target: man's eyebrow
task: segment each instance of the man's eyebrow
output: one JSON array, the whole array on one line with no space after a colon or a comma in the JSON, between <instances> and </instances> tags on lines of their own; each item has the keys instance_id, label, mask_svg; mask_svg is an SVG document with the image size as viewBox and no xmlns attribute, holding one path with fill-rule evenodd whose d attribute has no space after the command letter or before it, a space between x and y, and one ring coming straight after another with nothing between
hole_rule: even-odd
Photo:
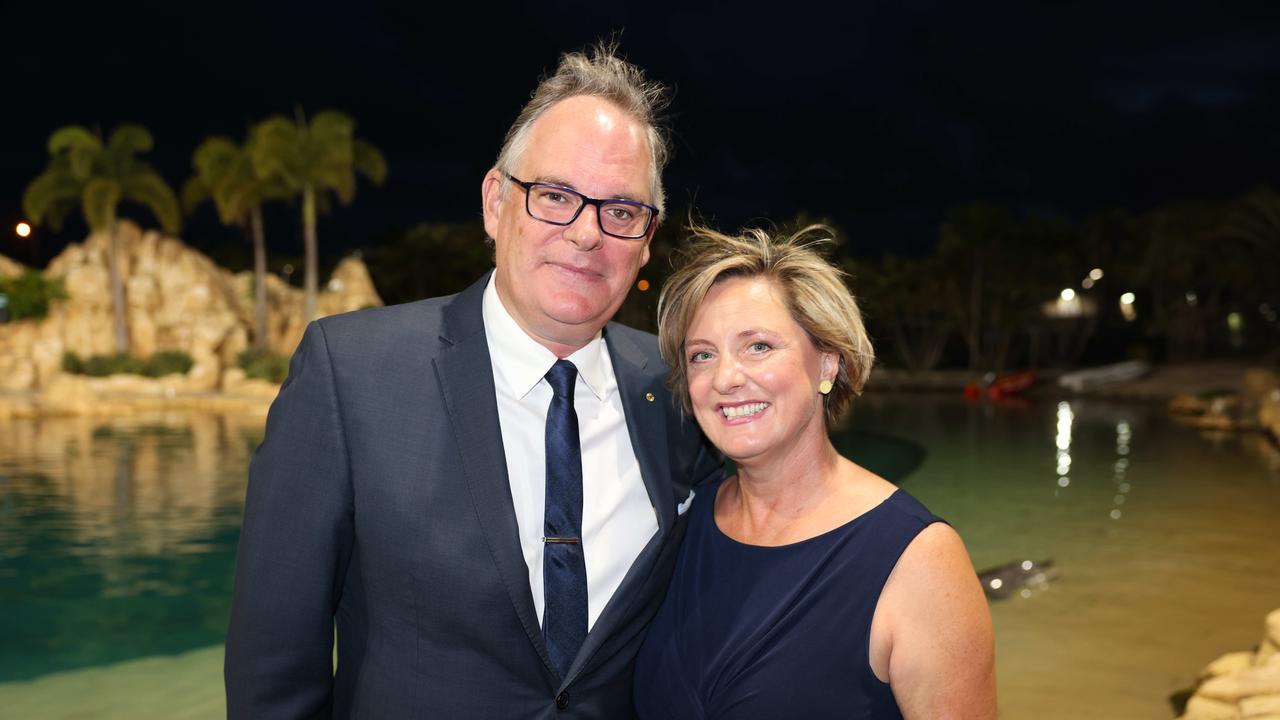
<instances>
[{"instance_id":1,"label":"man's eyebrow","mask_svg":"<svg viewBox=\"0 0 1280 720\"><path fill-rule=\"evenodd\" d=\"M550 184L578 191L573 183L565 179L554 176L540 175L535 178L535 182Z\"/></svg>"},{"instance_id":2,"label":"man's eyebrow","mask_svg":"<svg viewBox=\"0 0 1280 720\"><path fill-rule=\"evenodd\" d=\"M572 182L556 176L540 175L535 180L536 182L549 184L573 190L582 193ZM633 196L627 193L618 193L609 195L599 199L616 199L648 204L646 201Z\"/></svg>"}]
</instances>

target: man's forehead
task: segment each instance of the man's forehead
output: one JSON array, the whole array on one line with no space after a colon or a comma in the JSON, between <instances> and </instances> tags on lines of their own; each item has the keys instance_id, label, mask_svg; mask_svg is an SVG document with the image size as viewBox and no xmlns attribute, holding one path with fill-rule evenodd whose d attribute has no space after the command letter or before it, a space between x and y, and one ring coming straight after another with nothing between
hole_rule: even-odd
<instances>
[{"instance_id":1,"label":"man's forehead","mask_svg":"<svg viewBox=\"0 0 1280 720\"><path fill-rule=\"evenodd\" d=\"M526 149L521 155L520 180L545 183L566 187L593 197L612 197L650 201L653 168L648 136L642 123L609 100L592 96L575 96L555 103L531 126Z\"/></svg>"}]
</instances>

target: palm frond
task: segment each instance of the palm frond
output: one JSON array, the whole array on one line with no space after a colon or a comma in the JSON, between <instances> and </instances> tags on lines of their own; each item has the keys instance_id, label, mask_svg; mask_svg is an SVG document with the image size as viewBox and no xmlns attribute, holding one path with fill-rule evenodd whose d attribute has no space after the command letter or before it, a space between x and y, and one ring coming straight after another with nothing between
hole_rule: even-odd
<instances>
[{"instance_id":1,"label":"palm frond","mask_svg":"<svg viewBox=\"0 0 1280 720\"><path fill-rule=\"evenodd\" d=\"M89 180L84 187L82 198L82 210L86 220L92 231L100 231L109 230L114 223L116 210L122 196L122 189L120 183L112 178L96 177Z\"/></svg>"},{"instance_id":2,"label":"palm frond","mask_svg":"<svg viewBox=\"0 0 1280 720\"><path fill-rule=\"evenodd\" d=\"M349 145L354 135L356 125L354 120L348 115L336 110L324 110L314 116L308 127L309 133L313 140L322 145Z\"/></svg>"},{"instance_id":3,"label":"palm frond","mask_svg":"<svg viewBox=\"0 0 1280 720\"><path fill-rule=\"evenodd\" d=\"M146 153L152 150L154 145L153 137L147 128L137 124L126 123L115 127L110 134L106 146L108 152L114 156Z\"/></svg>"},{"instance_id":4,"label":"palm frond","mask_svg":"<svg viewBox=\"0 0 1280 720\"><path fill-rule=\"evenodd\" d=\"M360 138L356 138L353 143L354 163L356 170L377 185L381 185L385 180L387 173L387 163L383 154L376 146Z\"/></svg>"},{"instance_id":5,"label":"palm frond","mask_svg":"<svg viewBox=\"0 0 1280 720\"><path fill-rule=\"evenodd\" d=\"M123 179L122 190L124 199L146 206L156 217L165 231L171 234L177 234L181 226L181 215L178 201L171 188L158 173L150 170L133 174Z\"/></svg>"},{"instance_id":6,"label":"palm frond","mask_svg":"<svg viewBox=\"0 0 1280 720\"><path fill-rule=\"evenodd\" d=\"M187 215L192 214L197 207L211 198L212 194L208 185L201 176L197 175L187 179L182 188L181 195L183 209Z\"/></svg>"},{"instance_id":7,"label":"palm frond","mask_svg":"<svg viewBox=\"0 0 1280 720\"><path fill-rule=\"evenodd\" d=\"M302 163L300 159L302 140L300 131L293 122L283 116L275 115L256 125L251 132L250 151L255 172L261 178L274 178L296 191L302 185L301 167Z\"/></svg>"},{"instance_id":8,"label":"palm frond","mask_svg":"<svg viewBox=\"0 0 1280 720\"><path fill-rule=\"evenodd\" d=\"M215 178L225 171L232 164L240 153L240 149L232 139L221 136L213 136L203 141L194 152L192 158L192 167L208 181Z\"/></svg>"},{"instance_id":9,"label":"palm frond","mask_svg":"<svg viewBox=\"0 0 1280 720\"><path fill-rule=\"evenodd\" d=\"M102 154L103 147L99 138L83 126L69 125L54 131L49 138L48 147L49 154L55 158L66 158L69 170L76 179L83 182L89 178L94 160Z\"/></svg>"},{"instance_id":10,"label":"palm frond","mask_svg":"<svg viewBox=\"0 0 1280 720\"><path fill-rule=\"evenodd\" d=\"M36 225L48 222L56 228L60 227L67 204L59 201L71 200L71 208L81 195L82 184L74 178L67 168L56 163L51 163L50 167L32 180L23 193L22 204L24 214Z\"/></svg>"}]
</instances>

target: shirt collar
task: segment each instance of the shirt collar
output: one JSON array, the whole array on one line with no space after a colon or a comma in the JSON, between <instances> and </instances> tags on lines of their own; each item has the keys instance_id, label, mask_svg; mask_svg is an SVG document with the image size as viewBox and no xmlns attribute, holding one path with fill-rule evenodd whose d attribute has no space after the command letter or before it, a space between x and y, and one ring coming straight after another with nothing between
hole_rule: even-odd
<instances>
[{"instance_id":1,"label":"shirt collar","mask_svg":"<svg viewBox=\"0 0 1280 720\"><path fill-rule=\"evenodd\" d=\"M495 381L504 383L515 397L524 398L544 377L558 358L526 333L508 312L496 290L496 273L492 273L485 289L482 302L482 316L491 357L500 360L493 362ZM602 332L598 330L594 337L584 346L566 358L576 366L580 377L599 401L606 399L612 369L609 365Z\"/></svg>"}]
</instances>

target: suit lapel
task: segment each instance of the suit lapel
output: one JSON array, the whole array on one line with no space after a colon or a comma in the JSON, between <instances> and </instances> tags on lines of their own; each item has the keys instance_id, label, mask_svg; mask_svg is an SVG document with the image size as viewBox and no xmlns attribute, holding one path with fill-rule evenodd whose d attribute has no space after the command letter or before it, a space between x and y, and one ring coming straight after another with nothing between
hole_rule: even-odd
<instances>
[{"instance_id":1,"label":"suit lapel","mask_svg":"<svg viewBox=\"0 0 1280 720\"><path fill-rule=\"evenodd\" d=\"M442 342L450 346L442 350L433 362L440 389L459 450L466 481L484 537L522 625L547 668L554 676L529 586L528 573L521 549L503 448L491 362L483 326L481 302L488 279L487 275L457 297L445 312Z\"/></svg>"},{"instance_id":2,"label":"suit lapel","mask_svg":"<svg viewBox=\"0 0 1280 720\"><path fill-rule=\"evenodd\" d=\"M665 374L647 371L647 360L641 350L620 333L609 333L607 339L619 392L621 396L629 436L649 497L657 515L660 534L665 536L671 530L675 517L675 499L673 495L667 427L667 414L660 403L667 395L660 390Z\"/></svg>"},{"instance_id":3,"label":"suit lapel","mask_svg":"<svg viewBox=\"0 0 1280 720\"><path fill-rule=\"evenodd\" d=\"M648 494L657 516L659 529L633 563L587 636L562 685L567 686L590 661L605 641L614 636L638 599L674 526L676 501L673 493L667 431L667 414L660 404L666 395L660 392L663 375L646 371L647 361L642 351L619 333L606 331L606 340L624 410L628 432Z\"/></svg>"}]
</instances>

